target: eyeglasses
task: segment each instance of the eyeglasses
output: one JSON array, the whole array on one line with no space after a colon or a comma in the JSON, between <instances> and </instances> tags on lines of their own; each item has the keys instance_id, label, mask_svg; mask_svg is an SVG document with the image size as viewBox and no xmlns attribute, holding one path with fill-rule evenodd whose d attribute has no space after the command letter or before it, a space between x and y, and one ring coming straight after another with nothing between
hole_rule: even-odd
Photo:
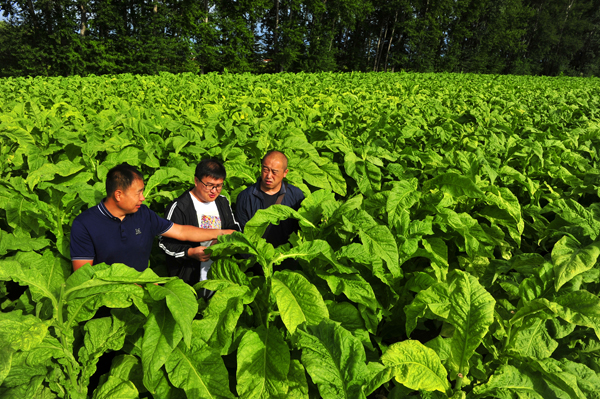
<instances>
[{"instance_id":1,"label":"eyeglasses","mask_svg":"<svg viewBox=\"0 0 600 399\"><path fill-rule=\"evenodd\" d=\"M202 181L202 180L199 180L206 188L209 191L213 191L211 190L215 189L218 191L222 189L223 188L223 184L214 185L212 184L207 184Z\"/></svg>"}]
</instances>

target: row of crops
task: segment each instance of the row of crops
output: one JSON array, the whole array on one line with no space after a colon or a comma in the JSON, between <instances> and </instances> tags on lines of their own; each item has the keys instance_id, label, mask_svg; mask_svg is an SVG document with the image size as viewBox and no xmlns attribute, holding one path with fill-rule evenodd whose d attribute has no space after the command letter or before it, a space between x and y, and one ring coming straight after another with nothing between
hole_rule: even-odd
<instances>
[{"instance_id":1,"label":"row of crops","mask_svg":"<svg viewBox=\"0 0 600 399\"><path fill-rule=\"evenodd\" d=\"M203 75L119 76L0 80L0 397L5 398L405 398L600 398L600 240L600 79L588 79L438 74L352 74ZM225 236L212 249L211 279L192 287L177 279L165 277L162 253L154 247L150 268L141 274L123 264L86 266L72 274L69 258L69 230L75 215L103 199L106 172L125 160L145 173L147 205L161 214L168 203L191 186L196 162L208 156L224 159L228 174L223 192L234 205L238 193L257 179L260 158L270 149L284 150L290 161L287 179L307 195L299 212L277 205L259 213L247 224L245 233ZM299 219L300 229L288 245L274 248L260 237L268 224L290 217ZM197 298L194 288L217 291L209 302ZM98 367L107 358L113 359L108 372Z\"/></svg>"}]
</instances>

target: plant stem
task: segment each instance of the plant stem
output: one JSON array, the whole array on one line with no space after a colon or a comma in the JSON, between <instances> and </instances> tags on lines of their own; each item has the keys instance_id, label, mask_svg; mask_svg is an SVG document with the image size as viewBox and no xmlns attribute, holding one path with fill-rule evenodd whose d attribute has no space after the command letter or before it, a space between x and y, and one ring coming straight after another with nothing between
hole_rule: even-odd
<instances>
[{"instance_id":1,"label":"plant stem","mask_svg":"<svg viewBox=\"0 0 600 399\"><path fill-rule=\"evenodd\" d=\"M75 369L79 369L79 365L72 352L71 345L67 342L65 334L65 329L71 329L70 321L68 321L68 325L65 325L63 319L63 309L65 294L65 290L66 284L62 284L61 291L56 310L57 312L57 330L62 348L62 350L69 362L66 362L67 372L72 385L77 392L78 396L82 396L83 393L77 379L78 373L75 372Z\"/></svg>"}]
</instances>

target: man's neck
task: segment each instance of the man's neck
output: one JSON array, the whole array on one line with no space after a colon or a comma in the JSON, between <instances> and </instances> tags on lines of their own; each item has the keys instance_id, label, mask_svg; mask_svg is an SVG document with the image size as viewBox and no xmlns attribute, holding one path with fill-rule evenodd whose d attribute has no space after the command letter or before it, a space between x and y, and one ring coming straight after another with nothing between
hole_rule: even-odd
<instances>
[{"instance_id":1,"label":"man's neck","mask_svg":"<svg viewBox=\"0 0 600 399\"><path fill-rule=\"evenodd\" d=\"M206 203L206 202L202 200L198 194L196 193L195 189L191 189L193 190L190 190L190 194L197 200L202 203Z\"/></svg>"},{"instance_id":2,"label":"man's neck","mask_svg":"<svg viewBox=\"0 0 600 399\"><path fill-rule=\"evenodd\" d=\"M282 183L278 186L272 189L269 189L262 186L262 184L261 183L260 189L262 192L268 195L274 195L278 193L279 193L280 190L283 183Z\"/></svg>"},{"instance_id":3,"label":"man's neck","mask_svg":"<svg viewBox=\"0 0 600 399\"><path fill-rule=\"evenodd\" d=\"M113 198L109 197L104 201L104 205L106 208L111 214L113 216L120 219L121 220L123 220L126 215L118 206L116 202L115 202Z\"/></svg>"}]
</instances>

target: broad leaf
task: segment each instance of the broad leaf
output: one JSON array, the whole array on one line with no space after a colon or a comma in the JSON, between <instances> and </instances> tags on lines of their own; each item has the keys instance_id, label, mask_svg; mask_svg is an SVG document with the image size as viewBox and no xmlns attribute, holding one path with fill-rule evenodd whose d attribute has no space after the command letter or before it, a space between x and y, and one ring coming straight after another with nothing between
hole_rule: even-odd
<instances>
[{"instance_id":1,"label":"broad leaf","mask_svg":"<svg viewBox=\"0 0 600 399\"><path fill-rule=\"evenodd\" d=\"M451 388L447 378L447 373L436 353L431 349L425 346L418 341L411 340L407 340L391 345L382 356L381 360L386 367L391 368L396 381L413 390L437 391L446 392Z\"/></svg>"},{"instance_id":2,"label":"broad leaf","mask_svg":"<svg viewBox=\"0 0 600 399\"><path fill-rule=\"evenodd\" d=\"M266 328L262 326L254 331L250 330L245 333L239 345L237 356L237 392L241 398L286 398L288 389L287 377L290 367L290 357L289 350L280 332L274 327Z\"/></svg>"},{"instance_id":3,"label":"broad leaf","mask_svg":"<svg viewBox=\"0 0 600 399\"><path fill-rule=\"evenodd\" d=\"M557 291L566 283L576 276L594 267L600 254L600 242L593 243L582 249L577 241L568 236L563 236L555 245L552 251L552 260L554 265L555 279L555 289Z\"/></svg>"},{"instance_id":4,"label":"broad leaf","mask_svg":"<svg viewBox=\"0 0 600 399\"><path fill-rule=\"evenodd\" d=\"M142 343L142 360L144 375L143 381L145 388L154 393L160 381L158 371L167 361L184 336L183 335L179 326L174 319L165 302L160 301L154 305L144 326L144 335Z\"/></svg>"},{"instance_id":5,"label":"broad leaf","mask_svg":"<svg viewBox=\"0 0 600 399\"><path fill-rule=\"evenodd\" d=\"M173 351L165 366L171 383L176 387L183 389L186 393L188 398L234 398L229 389L228 372L218 351L211 348L201 340L193 344L191 348L187 349L182 343Z\"/></svg>"},{"instance_id":6,"label":"broad leaf","mask_svg":"<svg viewBox=\"0 0 600 399\"><path fill-rule=\"evenodd\" d=\"M352 334L336 323L324 319L318 326L308 326L308 332L299 332L299 344L302 349L302 361L312 380L318 386L321 397L325 399L344 398L349 398L365 399L364 386L366 385L368 376L364 349L362 345Z\"/></svg>"},{"instance_id":7,"label":"broad leaf","mask_svg":"<svg viewBox=\"0 0 600 399\"><path fill-rule=\"evenodd\" d=\"M469 360L487 333L490 326L494 321L493 316L495 300L483 287L476 278L465 272L455 270L450 282L449 289L450 311L447 321L455 327L450 343L452 356L449 360L451 379L455 379L458 374L467 375L469 368Z\"/></svg>"}]
</instances>

